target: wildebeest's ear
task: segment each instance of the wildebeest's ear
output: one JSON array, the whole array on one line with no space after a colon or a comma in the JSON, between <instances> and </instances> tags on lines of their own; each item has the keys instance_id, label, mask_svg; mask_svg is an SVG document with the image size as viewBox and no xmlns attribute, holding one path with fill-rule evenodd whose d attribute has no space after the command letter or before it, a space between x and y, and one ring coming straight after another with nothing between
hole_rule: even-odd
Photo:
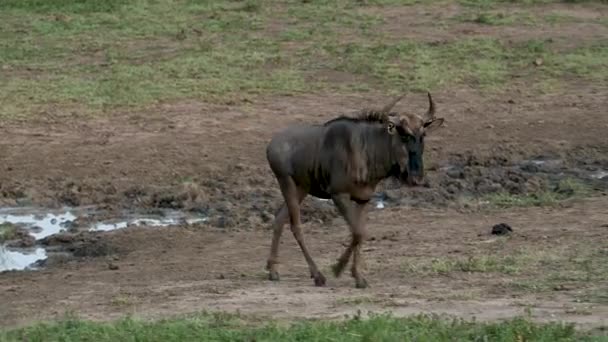
<instances>
[{"instance_id":1,"label":"wildebeest's ear","mask_svg":"<svg viewBox=\"0 0 608 342\"><path fill-rule=\"evenodd\" d=\"M389 134L393 135L397 133L397 130L396 125L399 124L398 118L391 116L389 118L388 116L386 122L387 126L387 130Z\"/></svg>"},{"instance_id":2,"label":"wildebeest's ear","mask_svg":"<svg viewBox=\"0 0 608 342\"><path fill-rule=\"evenodd\" d=\"M425 132L430 132L443 125L444 121L444 119L442 118L434 118L436 119L432 119L424 123L423 127L424 127Z\"/></svg>"},{"instance_id":3,"label":"wildebeest's ear","mask_svg":"<svg viewBox=\"0 0 608 342\"><path fill-rule=\"evenodd\" d=\"M394 135L396 132L396 127L394 123L390 121L388 121L387 124L387 130L390 135Z\"/></svg>"}]
</instances>

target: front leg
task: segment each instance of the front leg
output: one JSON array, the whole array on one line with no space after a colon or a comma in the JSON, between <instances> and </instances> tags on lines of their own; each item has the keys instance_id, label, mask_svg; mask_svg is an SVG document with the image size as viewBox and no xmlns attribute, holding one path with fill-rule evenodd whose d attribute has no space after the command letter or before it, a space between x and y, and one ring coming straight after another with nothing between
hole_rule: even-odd
<instances>
[{"instance_id":1,"label":"front leg","mask_svg":"<svg viewBox=\"0 0 608 342\"><path fill-rule=\"evenodd\" d=\"M360 249L363 241L367 235L365 227L367 201L362 201L354 202L350 200L350 194L340 194L331 197L338 210L345 219L351 231L352 239L350 244L339 258L336 264L332 267L335 276L339 278L354 251L354 255L352 269L352 276L355 278L357 287L366 287L367 283L358 268L360 264Z\"/></svg>"}]
</instances>

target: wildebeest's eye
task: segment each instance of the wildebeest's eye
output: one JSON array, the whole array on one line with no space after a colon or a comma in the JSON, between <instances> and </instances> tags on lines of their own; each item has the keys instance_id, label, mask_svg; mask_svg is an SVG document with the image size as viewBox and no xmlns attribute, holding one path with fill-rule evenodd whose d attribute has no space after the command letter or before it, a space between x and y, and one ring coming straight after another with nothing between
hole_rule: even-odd
<instances>
[{"instance_id":1,"label":"wildebeest's eye","mask_svg":"<svg viewBox=\"0 0 608 342\"><path fill-rule=\"evenodd\" d=\"M401 136L402 141L405 142L415 141L415 137L409 134L405 134Z\"/></svg>"}]
</instances>

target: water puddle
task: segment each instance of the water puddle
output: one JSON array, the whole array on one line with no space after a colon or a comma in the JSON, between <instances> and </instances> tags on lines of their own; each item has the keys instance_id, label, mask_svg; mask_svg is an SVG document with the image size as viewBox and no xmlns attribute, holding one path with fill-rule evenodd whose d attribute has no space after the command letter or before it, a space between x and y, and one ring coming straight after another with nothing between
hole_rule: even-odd
<instances>
[{"instance_id":1,"label":"water puddle","mask_svg":"<svg viewBox=\"0 0 608 342\"><path fill-rule=\"evenodd\" d=\"M18 270L35 269L32 265L39 261L43 260L47 258L46 251L42 248L36 248L30 251L21 250L17 251L12 251L3 246L0 245L0 272L3 271Z\"/></svg>"},{"instance_id":2,"label":"water puddle","mask_svg":"<svg viewBox=\"0 0 608 342\"><path fill-rule=\"evenodd\" d=\"M67 222L71 222L77 218L72 212L66 211L55 213L54 212L40 213L25 209L0 209L0 224L9 223L21 226L28 229L29 233L38 240L60 232L65 229Z\"/></svg>"},{"instance_id":3,"label":"water puddle","mask_svg":"<svg viewBox=\"0 0 608 342\"><path fill-rule=\"evenodd\" d=\"M125 228L131 226L167 226L181 224L190 224L206 222L207 218L203 217L197 218L184 218L183 215L173 215L173 217L165 217L156 219L152 218L143 218L113 222L107 221L94 224L89 230L94 231L108 231Z\"/></svg>"},{"instance_id":4,"label":"water puddle","mask_svg":"<svg viewBox=\"0 0 608 342\"><path fill-rule=\"evenodd\" d=\"M0 213L0 224L10 223L24 229L37 240L73 229L85 231L109 231L134 226L148 226L155 227L199 223L207 221L207 217L194 215L178 211L163 211L156 214L148 214L126 213L117 218L102 220L94 220L95 214L101 214L90 208L67 208L60 210L39 210L31 208L1 208ZM0 271L35 269L32 265L37 262L47 258L46 250L38 247L29 249L15 248L9 248L0 244ZM79 228L76 221L83 217L88 223Z\"/></svg>"},{"instance_id":5,"label":"water puddle","mask_svg":"<svg viewBox=\"0 0 608 342\"><path fill-rule=\"evenodd\" d=\"M590 174L590 177L597 179L603 180L604 179L608 179L608 171L603 170L599 170Z\"/></svg>"}]
</instances>

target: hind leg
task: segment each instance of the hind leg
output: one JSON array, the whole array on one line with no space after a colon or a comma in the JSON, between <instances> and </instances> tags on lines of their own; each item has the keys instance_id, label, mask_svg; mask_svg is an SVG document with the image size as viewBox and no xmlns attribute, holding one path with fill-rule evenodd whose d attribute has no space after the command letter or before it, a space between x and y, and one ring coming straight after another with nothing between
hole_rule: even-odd
<instances>
[{"instance_id":1,"label":"hind leg","mask_svg":"<svg viewBox=\"0 0 608 342\"><path fill-rule=\"evenodd\" d=\"M267 261L266 269L269 273L268 276L269 280L276 281L280 280L279 274L277 269L278 259L279 245L284 226L287 221L288 217L288 212L286 204L283 204L279 209L275 217L273 224L273 235L270 252L270 255Z\"/></svg>"},{"instance_id":2,"label":"hind leg","mask_svg":"<svg viewBox=\"0 0 608 342\"><path fill-rule=\"evenodd\" d=\"M285 224L289 218L289 211L285 202L278 210L273 223L273 235L269 257L267 261L266 269L269 273L268 276L269 280L276 281L280 279L277 267L278 263L280 240ZM302 202L306 195L305 191L298 190L297 193L298 203Z\"/></svg>"},{"instance_id":3,"label":"hind leg","mask_svg":"<svg viewBox=\"0 0 608 342\"><path fill-rule=\"evenodd\" d=\"M281 189L284 197L289 214L291 230L303 254L308 265L311 276L314 280L315 286L324 286L326 282L326 279L320 271L312 258L304 240L300 225L300 201L298 197L298 194L305 192L297 186L291 177L287 177L280 180Z\"/></svg>"}]
</instances>

